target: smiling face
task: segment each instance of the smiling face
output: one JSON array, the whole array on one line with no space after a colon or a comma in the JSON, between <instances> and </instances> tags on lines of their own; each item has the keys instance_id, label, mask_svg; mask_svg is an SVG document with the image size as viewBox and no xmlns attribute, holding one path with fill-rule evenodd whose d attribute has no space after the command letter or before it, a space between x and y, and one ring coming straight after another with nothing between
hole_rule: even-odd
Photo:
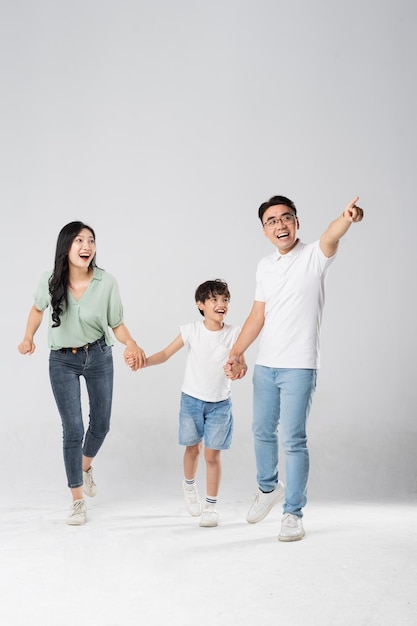
<instances>
[{"instance_id":1,"label":"smiling face","mask_svg":"<svg viewBox=\"0 0 417 626\"><path fill-rule=\"evenodd\" d=\"M298 241L297 232L299 225L298 219L292 210L287 205L275 205L268 208L264 213L262 219L264 233L267 238L277 247L280 254L285 254L294 248Z\"/></svg>"},{"instance_id":2,"label":"smiling face","mask_svg":"<svg viewBox=\"0 0 417 626\"><path fill-rule=\"evenodd\" d=\"M213 292L210 297L203 302L197 300L197 305L200 311L202 311L204 315L206 327L210 330L218 330L222 328L224 323L224 319L227 314L229 305L229 298L225 295L219 295Z\"/></svg>"},{"instance_id":3,"label":"smiling face","mask_svg":"<svg viewBox=\"0 0 417 626\"><path fill-rule=\"evenodd\" d=\"M68 261L70 266L88 269L96 254L96 243L92 232L88 228L83 228L75 237L68 253Z\"/></svg>"}]
</instances>

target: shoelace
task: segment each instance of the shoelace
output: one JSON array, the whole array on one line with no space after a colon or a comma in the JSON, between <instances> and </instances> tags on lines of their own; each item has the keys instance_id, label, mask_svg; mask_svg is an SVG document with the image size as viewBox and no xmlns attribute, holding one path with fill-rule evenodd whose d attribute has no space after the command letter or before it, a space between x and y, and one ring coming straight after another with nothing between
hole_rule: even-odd
<instances>
[{"instance_id":1,"label":"shoelace","mask_svg":"<svg viewBox=\"0 0 417 626\"><path fill-rule=\"evenodd\" d=\"M76 515L84 513L83 512L83 501L80 501L73 503L73 506L72 515Z\"/></svg>"},{"instance_id":2,"label":"shoelace","mask_svg":"<svg viewBox=\"0 0 417 626\"><path fill-rule=\"evenodd\" d=\"M92 472L88 471L90 472L86 472L86 483L87 487L91 489L95 484L93 480Z\"/></svg>"}]
</instances>

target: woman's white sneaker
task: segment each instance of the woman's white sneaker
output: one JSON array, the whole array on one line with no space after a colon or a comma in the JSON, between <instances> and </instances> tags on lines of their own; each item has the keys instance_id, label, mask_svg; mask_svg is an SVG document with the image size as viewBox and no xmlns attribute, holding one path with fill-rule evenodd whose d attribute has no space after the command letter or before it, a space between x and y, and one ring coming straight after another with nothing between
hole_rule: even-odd
<instances>
[{"instance_id":1,"label":"woman's white sneaker","mask_svg":"<svg viewBox=\"0 0 417 626\"><path fill-rule=\"evenodd\" d=\"M88 471L83 471L83 489L84 493L90 497L94 497L96 495L97 491L97 487L93 479L92 467L90 467Z\"/></svg>"},{"instance_id":2,"label":"woman's white sneaker","mask_svg":"<svg viewBox=\"0 0 417 626\"><path fill-rule=\"evenodd\" d=\"M86 523L87 519L85 502L82 498L81 500L74 500L70 509L70 512L67 518L67 524L72 525L82 525Z\"/></svg>"}]
</instances>

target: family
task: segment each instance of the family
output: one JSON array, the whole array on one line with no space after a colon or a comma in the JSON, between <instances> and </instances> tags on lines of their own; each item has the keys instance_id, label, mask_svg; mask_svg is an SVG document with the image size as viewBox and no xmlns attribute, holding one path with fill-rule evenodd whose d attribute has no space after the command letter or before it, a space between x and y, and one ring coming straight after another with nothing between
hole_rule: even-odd
<instances>
[{"instance_id":1,"label":"family","mask_svg":"<svg viewBox=\"0 0 417 626\"><path fill-rule=\"evenodd\" d=\"M125 345L124 360L133 371L163 363L184 346L187 354L179 411L179 443L185 447L183 462L183 492L187 511L198 519L201 527L216 527L218 523L217 501L221 478L221 451L231 447L233 429L231 382L242 378L248 372L244 352L260 336L258 352L253 371L253 432L258 488L246 518L248 523L257 523L265 518L277 502L283 500L283 514L278 540L289 542L304 538L303 509L306 505L309 464L306 425L320 364L319 343L327 272L335 258L340 240L354 223L361 221L364 214L356 196L315 242L306 244L298 239L299 219L294 201L278 194L260 205L258 214L264 234L274 247L274 252L258 262L253 306L242 328L224 323L230 300L229 284L219 279L203 281L195 290L195 301L203 320L180 326L178 336L163 350L148 356L132 337L123 320L123 308L116 279L96 265L96 239L94 229L78 220L65 225L58 234L53 271L45 272L40 279L29 314L24 337L17 349L22 355L31 355L35 350L34 337L48 308L49 375L52 389L62 423L64 463L72 499L67 523L76 526L85 524L88 515L84 495L92 497L98 493L92 471L92 464L109 430L113 391L112 331L116 339ZM202 452L206 463L206 498L201 502L196 483L197 466ZM89 424L85 433L82 414L80 376L85 379L89 402ZM278 476L278 428L285 457L285 486Z\"/></svg>"}]
</instances>

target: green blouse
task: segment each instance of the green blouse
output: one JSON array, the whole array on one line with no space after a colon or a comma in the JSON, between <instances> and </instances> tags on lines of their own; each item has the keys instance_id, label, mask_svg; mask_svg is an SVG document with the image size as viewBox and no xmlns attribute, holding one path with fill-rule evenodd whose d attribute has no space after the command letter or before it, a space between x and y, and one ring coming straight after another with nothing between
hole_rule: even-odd
<instances>
[{"instance_id":1,"label":"green blouse","mask_svg":"<svg viewBox=\"0 0 417 626\"><path fill-rule=\"evenodd\" d=\"M49 349L56 350L68 347L79 347L95 341L105 335L106 345L113 345L113 341L108 328L115 328L123 323L123 308L117 283L114 277L103 270L95 267L93 277L87 289L78 301L68 291L68 307L61 316L61 323L59 327L52 328L52 310L50 306L50 297L48 281L52 272L45 272L40 279L38 287L34 295L34 304L37 309L43 311L49 307L48 341Z\"/></svg>"}]
</instances>

